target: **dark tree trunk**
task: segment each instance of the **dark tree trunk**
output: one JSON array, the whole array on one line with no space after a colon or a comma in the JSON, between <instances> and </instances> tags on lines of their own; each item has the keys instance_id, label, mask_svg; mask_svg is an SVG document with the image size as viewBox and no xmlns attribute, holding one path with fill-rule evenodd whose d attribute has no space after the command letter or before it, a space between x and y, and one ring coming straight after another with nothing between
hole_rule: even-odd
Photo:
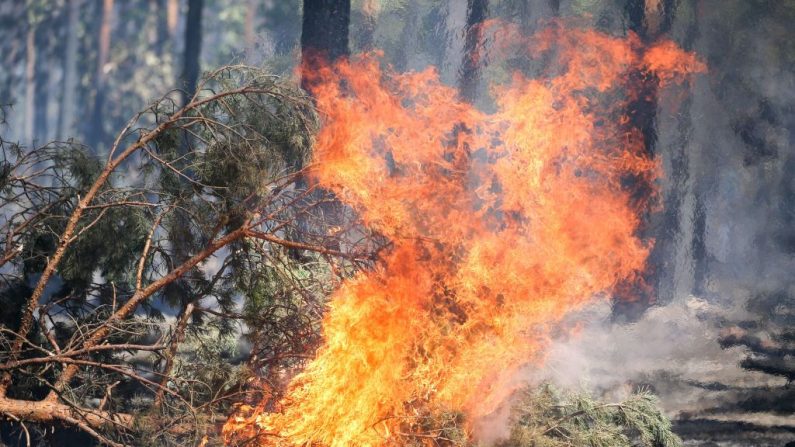
<instances>
[{"instance_id":1,"label":"dark tree trunk","mask_svg":"<svg viewBox=\"0 0 795 447\"><path fill-rule=\"evenodd\" d=\"M488 0L468 0L463 57L459 73L459 93L462 99L473 104L477 98L483 54L482 48L483 44L483 22L486 20L488 12Z\"/></svg>"},{"instance_id":2,"label":"dark tree trunk","mask_svg":"<svg viewBox=\"0 0 795 447\"><path fill-rule=\"evenodd\" d=\"M706 220L707 214L702 192L697 190L695 191L695 204L693 218L693 238L691 246L693 261L693 270L694 278L693 293L699 296L705 294L706 290L707 262L706 237Z\"/></svg>"},{"instance_id":3,"label":"dark tree trunk","mask_svg":"<svg viewBox=\"0 0 795 447\"><path fill-rule=\"evenodd\" d=\"M667 189L664 193L661 227L667 236L661 240L658 257L665 262L660 270L657 280L661 301L669 301L683 293L693 293L702 294L698 285L701 274L699 262L705 249L696 241L703 240L698 236L705 226L704 205L698 195L700 177L691 177L691 168L694 159L698 161L698 155L690 156L698 152L692 142L694 137L693 116L691 110L693 106L692 83L687 79L680 85L685 96L676 114L675 123L675 138L668 155ZM698 0L689 5L693 9L681 42L682 49L692 51L699 34ZM681 283L692 284L686 288L676 287ZM678 260L686 260L684 267ZM692 195L692 203L687 202Z\"/></svg>"},{"instance_id":4,"label":"dark tree trunk","mask_svg":"<svg viewBox=\"0 0 795 447\"><path fill-rule=\"evenodd\" d=\"M203 0L189 0L188 6L185 35L185 44L182 76L183 104L187 104L190 99L196 91L200 70L200 58L202 35L202 20Z\"/></svg>"},{"instance_id":5,"label":"dark tree trunk","mask_svg":"<svg viewBox=\"0 0 795 447\"><path fill-rule=\"evenodd\" d=\"M693 288L692 293L699 295L704 295L706 291L709 263L706 241L706 226L707 210L706 203L707 185L712 181L696 175L692 181L692 186L695 203L692 217L688 216L694 223L693 234L691 246L694 278L693 279ZM705 4L700 0L695 0L693 8L694 26L692 39L695 40L699 34L698 22L704 11Z\"/></svg>"},{"instance_id":6,"label":"dark tree trunk","mask_svg":"<svg viewBox=\"0 0 795 447\"><path fill-rule=\"evenodd\" d=\"M303 10L301 43L302 57L301 68L302 74L301 87L311 95L314 83L313 75L324 63L331 63L349 56L349 32L351 8L350 0L303 0ZM301 242L305 240L310 231L308 220L304 214L299 214L296 220L296 234L291 238ZM333 220L338 214L339 205L335 203L325 203L320 206L327 218ZM297 189L305 189L307 185L306 178L301 175L296 180L295 184ZM303 255L298 250L289 250L290 256L296 259L303 259ZM300 169L304 162L299 159L293 168Z\"/></svg>"},{"instance_id":7,"label":"dark tree trunk","mask_svg":"<svg viewBox=\"0 0 795 447\"><path fill-rule=\"evenodd\" d=\"M318 68L318 64L325 62L332 62L349 55L348 37L350 20L350 0L304 0L301 42L302 52L302 87L311 93L311 73Z\"/></svg>"},{"instance_id":8,"label":"dark tree trunk","mask_svg":"<svg viewBox=\"0 0 795 447\"><path fill-rule=\"evenodd\" d=\"M549 0L549 5L553 16L558 17L560 14L560 0Z\"/></svg>"},{"instance_id":9,"label":"dark tree trunk","mask_svg":"<svg viewBox=\"0 0 795 447\"><path fill-rule=\"evenodd\" d=\"M196 92L200 69L200 57L202 38L202 22L203 0L189 0L186 20L184 53L183 60L183 69L181 77L182 99L183 105L188 104ZM192 217L181 208L174 211L173 221L169 225L169 239L172 245L172 258L175 266L183 263L193 255L193 248L196 244L196 238L192 230ZM197 297L192 285L195 269L185 273L183 277L176 280L164 290L164 295L167 301L173 305L179 304L183 313ZM180 154L186 155L191 152L192 138L188 131L183 131L179 147ZM188 167L185 172L188 177L192 177L196 174ZM184 178L182 182L182 188L190 188Z\"/></svg>"},{"instance_id":10,"label":"dark tree trunk","mask_svg":"<svg viewBox=\"0 0 795 447\"><path fill-rule=\"evenodd\" d=\"M658 99L659 79L653 75L639 70L631 74L631 82L636 89L636 97L627 108L631 126L641 131L643 135L645 152L650 156L654 156L657 139L656 130L656 116ZM645 0L628 0L625 7L628 29L639 36L644 44L648 44L655 40L661 35L668 32L672 23L674 12L675 0L662 0L661 9L654 14L647 14Z\"/></svg>"},{"instance_id":11,"label":"dark tree trunk","mask_svg":"<svg viewBox=\"0 0 795 447\"><path fill-rule=\"evenodd\" d=\"M100 22L99 26L98 47L96 66L96 72L94 81L95 85L95 92L92 110L92 117L89 125L88 140L89 146L97 151L99 144L103 142L105 137L104 128L103 112L105 99L106 79L104 70L109 58L111 35L111 24L114 2L114 0L100 0L99 7Z\"/></svg>"},{"instance_id":12,"label":"dark tree trunk","mask_svg":"<svg viewBox=\"0 0 795 447\"><path fill-rule=\"evenodd\" d=\"M644 278L647 287L626 289L628 296L618 302L615 307L616 312L633 319L641 315L645 309L657 301L660 285L660 273L667 268L665 263L670 261L673 240L678 233L677 224L673 222L669 211L678 212L678 210L667 210L663 216L653 216L650 208L646 208L641 236L656 242L647 262L647 271ZM657 116L659 85L659 79L655 74L640 70L635 70L629 74L628 84L632 97L627 107L628 127L640 131L642 140L642 151L647 158L655 158L657 150ZM673 19L675 2L671 0L663 0L659 10L653 12L646 10L646 0L627 0L625 7L625 14L628 31L636 34L645 46L669 31ZM645 201L652 192L654 185L642 178L631 179L629 186L634 199ZM668 202L674 203L667 197Z\"/></svg>"}]
</instances>

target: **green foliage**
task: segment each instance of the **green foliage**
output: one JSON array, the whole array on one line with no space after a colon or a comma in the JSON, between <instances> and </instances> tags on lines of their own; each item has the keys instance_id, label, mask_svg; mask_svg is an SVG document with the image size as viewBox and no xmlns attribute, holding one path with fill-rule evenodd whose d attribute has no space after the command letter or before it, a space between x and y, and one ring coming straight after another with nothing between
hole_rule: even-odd
<instances>
[{"instance_id":1,"label":"green foliage","mask_svg":"<svg viewBox=\"0 0 795 447\"><path fill-rule=\"evenodd\" d=\"M179 106L168 95L141 113L121 135L110 159L116 168L103 174L108 159L72 142L25 149L0 141L2 152L0 202L2 206L0 252L4 263L0 275L0 364L36 359L11 371L9 397L34 401L43 398L66 369L66 364L37 359L56 351L82 362L59 396L77 408L98 408L115 414L138 415L135 427L97 427L99 439L137 445L196 445L205 433L216 436L215 424L230 411L230 405L262 391L246 387L249 379L294 366L316 346L324 300L333 286L328 258L315 255L291 256L288 249L267 239L281 240L297 233L296 215L307 212L306 228L323 230L324 223L308 211L316 204L305 199L297 175L308 159L317 121L313 106L304 93L279 78L250 67L232 65L207 74L193 106L174 118ZM39 299L32 299L33 289L61 246L66 248ZM18 355L10 353L27 306L35 308ZM151 284L157 284L154 293L127 313L117 313ZM104 350L80 351L100 329ZM45 444L47 425L30 424L34 438ZM236 236L219 249L210 245L234 232ZM266 235L262 238L243 236L243 228ZM127 146L135 149L134 155L119 158ZM153 135L152 141L139 147L142 135ZM187 261L199 254L204 261L188 266ZM65 237L69 222L76 222L74 230ZM175 277L168 276L182 265L185 269ZM317 203L325 199L319 194L310 198Z\"/></svg>"},{"instance_id":2,"label":"green foliage","mask_svg":"<svg viewBox=\"0 0 795 447\"><path fill-rule=\"evenodd\" d=\"M647 391L639 391L619 403L606 403L598 401L585 392L577 393L558 389L548 384L523 389L516 397L510 420L510 431L507 438L496 443L493 447L682 447L681 440L673 433L670 422L660 410L657 398ZM401 423L401 433L404 438L405 445L421 447L432 446L459 447L486 447L485 444L472 442L463 413L438 409Z\"/></svg>"},{"instance_id":3,"label":"green foliage","mask_svg":"<svg viewBox=\"0 0 795 447\"><path fill-rule=\"evenodd\" d=\"M509 439L502 443L499 447L559 447L572 446L605 447L680 447L681 442L671 429L671 423L659 409L657 397L646 391L639 391L620 403L601 403L584 393L577 394L558 390L548 384L523 392L514 410L513 422Z\"/></svg>"}]
</instances>

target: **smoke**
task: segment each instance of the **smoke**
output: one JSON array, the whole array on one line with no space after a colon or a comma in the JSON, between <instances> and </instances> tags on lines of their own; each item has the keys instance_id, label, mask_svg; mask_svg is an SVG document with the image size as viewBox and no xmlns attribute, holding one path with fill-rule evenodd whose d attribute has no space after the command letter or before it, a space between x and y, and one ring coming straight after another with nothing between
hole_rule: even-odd
<instances>
[{"instance_id":1,"label":"smoke","mask_svg":"<svg viewBox=\"0 0 795 447\"><path fill-rule=\"evenodd\" d=\"M759 387L780 387L786 382L782 379L741 369L740 363L746 356L745 350L739 347L724 349L717 343L718 321L747 318L748 313L740 302L727 306L716 305L695 296L682 296L668 305L650 308L636 323L615 323L611 301L602 300L568 318L568 323L579 327L575 332L562 334L550 345L542 367L528 366L513 378L515 384L550 383L559 387L594 394L607 401L620 401L639 388L650 389L660 396L663 409L674 418L710 412L735 400L738 392ZM476 429L479 439L487 443L507 437L511 414L509 401L494 413L478 421ZM774 424L782 419L773 415L756 415L756 423Z\"/></svg>"}]
</instances>

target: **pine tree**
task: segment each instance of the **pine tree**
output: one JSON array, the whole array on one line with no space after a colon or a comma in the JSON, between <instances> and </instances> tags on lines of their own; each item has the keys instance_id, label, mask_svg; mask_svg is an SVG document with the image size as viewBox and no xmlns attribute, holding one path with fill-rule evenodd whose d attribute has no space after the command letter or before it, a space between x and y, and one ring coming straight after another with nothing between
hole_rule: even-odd
<instances>
[{"instance_id":1,"label":"pine tree","mask_svg":"<svg viewBox=\"0 0 795 447\"><path fill-rule=\"evenodd\" d=\"M336 271L344 273L366 256L336 251L339 235L307 238L302 244L285 240L284 234L296 231L296 214L310 212L318 204L304 199L299 209L293 206L302 191L295 188L296 168L307 155L317 123L308 98L298 90L259 71L237 66L218 69L198 84L202 89L184 109L172 95L157 101L121 132L108 157L99 157L78 143L52 144L30 150L2 141L3 161L0 167L0 208L10 211L0 223L0 277L0 411L9 417L0 423L3 440L27 434L43 443L88 443L87 438L109 445L194 445L205 435L215 435L215 416L229 414L231 403L255 399L261 388L245 386L252 377L265 377L302 360L318 338L319 308L333 283L329 262L335 257ZM177 209L190 217L182 231L192 234L180 253L169 239ZM189 278L189 296L172 319L167 301L179 279ZM309 219L306 228L319 235L323 222ZM181 143L184 133L194 136L186 152ZM289 249L304 252L299 261L286 255ZM49 428L64 425L57 438ZM130 179L125 172L142 173Z\"/></svg>"}]
</instances>

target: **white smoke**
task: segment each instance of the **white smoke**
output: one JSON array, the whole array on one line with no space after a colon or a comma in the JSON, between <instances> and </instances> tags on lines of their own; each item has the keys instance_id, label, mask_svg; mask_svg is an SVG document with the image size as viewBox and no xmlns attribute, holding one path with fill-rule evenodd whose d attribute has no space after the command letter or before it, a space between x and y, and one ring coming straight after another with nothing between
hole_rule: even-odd
<instances>
[{"instance_id":1,"label":"white smoke","mask_svg":"<svg viewBox=\"0 0 795 447\"><path fill-rule=\"evenodd\" d=\"M742 388L762 385L783 386L783 379L744 370L738 365L747 353L740 347L722 349L718 342L717 321L733 320L744 316L745 312L743 305L719 306L693 296L677 298L669 305L650 308L637 322L626 324L611 322L612 308L607 300L598 301L569 319L579 323L579 330L555 340L548 349L548 354L543 365L528 366L515 380L531 385L546 382L570 390L581 390L607 401L620 401L639 386L649 387L660 397L663 410L671 417L698 413L719 406L730 390L721 384L731 384L731 388ZM487 445L507 436L510 419L510 403L506 403L501 409L476 424L477 437Z\"/></svg>"}]
</instances>

